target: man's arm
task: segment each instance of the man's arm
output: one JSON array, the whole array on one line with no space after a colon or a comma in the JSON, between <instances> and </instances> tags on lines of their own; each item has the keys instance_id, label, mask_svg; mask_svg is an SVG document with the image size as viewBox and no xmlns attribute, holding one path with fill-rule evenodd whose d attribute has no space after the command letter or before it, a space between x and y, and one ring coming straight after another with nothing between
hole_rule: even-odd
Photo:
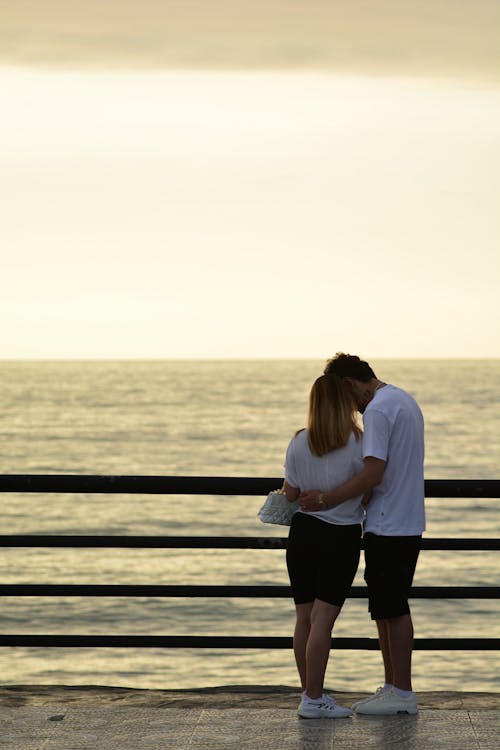
<instances>
[{"instance_id":1,"label":"man's arm","mask_svg":"<svg viewBox=\"0 0 500 750\"><path fill-rule=\"evenodd\" d=\"M325 493L314 490L303 492L300 496L300 506L302 510L311 512L312 511L324 510L339 505L347 500L357 496L363 495L369 492L382 481L386 463L384 460L371 457L364 458L364 466L362 470L351 479L333 490Z\"/></svg>"}]
</instances>

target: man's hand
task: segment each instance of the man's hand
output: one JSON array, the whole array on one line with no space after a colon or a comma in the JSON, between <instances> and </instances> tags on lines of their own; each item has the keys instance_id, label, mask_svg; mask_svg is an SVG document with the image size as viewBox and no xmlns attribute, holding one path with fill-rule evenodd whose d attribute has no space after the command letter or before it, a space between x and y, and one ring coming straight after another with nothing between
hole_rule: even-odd
<instances>
[{"instance_id":1,"label":"man's hand","mask_svg":"<svg viewBox=\"0 0 500 750\"><path fill-rule=\"evenodd\" d=\"M313 490L305 491L300 494L300 504L301 510L308 512L322 510L335 507L353 497L360 496L365 496L366 501L371 495L371 491L382 481L385 468L385 461L374 457L365 457L363 470L336 489L332 490L327 493L323 493L318 490Z\"/></svg>"},{"instance_id":2,"label":"man's hand","mask_svg":"<svg viewBox=\"0 0 500 750\"><path fill-rule=\"evenodd\" d=\"M301 510L308 512L320 511L326 509L326 505L322 493L318 490L309 490L301 493L299 498Z\"/></svg>"}]
</instances>

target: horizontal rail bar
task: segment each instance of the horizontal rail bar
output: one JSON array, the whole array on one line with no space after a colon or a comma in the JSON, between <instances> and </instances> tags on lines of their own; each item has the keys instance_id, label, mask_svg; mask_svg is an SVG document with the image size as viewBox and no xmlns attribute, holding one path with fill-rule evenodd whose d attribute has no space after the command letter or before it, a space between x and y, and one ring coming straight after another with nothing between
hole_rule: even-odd
<instances>
[{"instance_id":1,"label":"horizontal rail bar","mask_svg":"<svg viewBox=\"0 0 500 750\"><path fill-rule=\"evenodd\" d=\"M222 495L264 495L282 485L283 477L267 478L250 477L164 476L108 475L47 475L5 474L0 476L0 492L75 493L171 494ZM430 479L425 481L425 496L433 497L500 498L500 480L434 480Z\"/></svg>"},{"instance_id":2,"label":"horizontal rail bar","mask_svg":"<svg viewBox=\"0 0 500 750\"><path fill-rule=\"evenodd\" d=\"M128 597L171 598L175 597L208 598L220 597L225 598L292 598L291 587L282 585L137 585L109 584L1 584L0 589L0 596L44 597L48 596L71 597ZM410 593L410 598L449 599L500 599L500 586L413 586ZM353 586L349 594L349 598L367 598L367 589L363 586Z\"/></svg>"},{"instance_id":3,"label":"horizontal rail bar","mask_svg":"<svg viewBox=\"0 0 500 750\"><path fill-rule=\"evenodd\" d=\"M0 547L78 548L173 548L194 549L198 548L209 549L284 549L286 545L286 537L221 537L199 536L144 536L122 535L118 536L96 535L0 535ZM422 550L500 550L500 538L488 538L427 538L422 540Z\"/></svg>"},{"instance_id":4,"label":"horizontal rail bar","mask_svg":"<svg viewBox=\"0 0 500 750\"><path fill-rule=\"evenodd\" d=\"M176 476L102 475L0 475L0 492L78 493L167 494L228 495L264 495L283 484L283 478L271 479L259 478L205 477L201 476L183 477Z\"/></svg>"},{"instance_id":5,"label":"horizontal rail bar","mask_svg":"<svg viewBox=\"0 0 500 750\"><path fill-rule=\"evenodd\" d=\"M0 492L141 494L246 495L263 495L282 484L282 478L69 475L0 475ZM196 648L292 648L292 639L288 637L182 636L117 636L0 634L0 646L51 647L173 647ZM0 586L0 596L11 596L184 597L291 597L291 588L286 586L166 586L9 584ZM287 539L274 537L190 537L13 535L1 535L0 547L35 547L236 548L283 549ZM500 480L425 480L425 497L500 498ZM500 586L471 587L436 586L432 587L413 587L410 598L449 599L500 599ZM490 638L420 638L414 644L415 650L500 650L500 639ZM499 539L439 539L423 539L422 549L491 550L500 548ZM379 650L378 640L363 638L333 638L332 647L338 649ZM351 587L351 598L367 598L365 587Z\"/></svg>"},{"instance_id":6,"label":"horizontal rail bar","mask_svg":"<svg viewBox=\"0 0 500 750\"><path fill-rule=\"evenodd\" d=\"M244 648L253 649L292 649L292 638L279 636L194 636L86 635L57 635L5 634L0 636L0 647L15 647L118 648L126 647L145 648L183 648L238 649ZM500 638L417 638L414 642L414 650L481 650L485 651L500 650ZM333 649L379 650L378 640L373 638L332 638Z\"/></svg>"}]
</instances>

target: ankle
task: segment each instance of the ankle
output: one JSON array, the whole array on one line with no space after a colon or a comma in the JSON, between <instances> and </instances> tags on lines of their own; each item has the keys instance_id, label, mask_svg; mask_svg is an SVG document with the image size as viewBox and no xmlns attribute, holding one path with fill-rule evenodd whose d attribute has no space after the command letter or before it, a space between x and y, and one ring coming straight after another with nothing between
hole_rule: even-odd
<instances>
[{"instance_id":1,"label":"ankle","mask_svg":"<svg viewBox=\"0 0 500 750\"><path fill-rule=\"evenodd\" d=\"M312 691L308 692L306 691L305 690L304 695L307 699L315 701L321 699L323 694L322 692Z\"/></svg>"},{"instance_id":2,"label":"ankle","mask_svg":"<svg viewBox=\"0 0 500 750\"><path fill-rule=\"evenodd\" d=\"M412 696L414 692L410 689L411 690L405 690L394 686L394 690L395 694L402 698L408 698Z\"/></svg>"}]
</instances>

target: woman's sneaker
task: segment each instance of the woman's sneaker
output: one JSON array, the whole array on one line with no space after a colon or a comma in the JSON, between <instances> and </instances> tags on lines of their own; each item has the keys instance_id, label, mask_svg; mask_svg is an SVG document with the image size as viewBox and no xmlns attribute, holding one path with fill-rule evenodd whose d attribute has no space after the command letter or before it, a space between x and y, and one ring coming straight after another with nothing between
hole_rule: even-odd
<instances>
[{"instance_id":1,"label":"woman's sneaker","mask_svg":"<svg viewBox=\"0 0 500 750\"><path fill-rule=\"evenodd\" d=\"M321 698L315 699L311 699L304 693L298 709L298 715L303 718L329 718L333 719L350 717L353 713L351 709L338 706L330 696L323 694Z\"/></svg>"},{"instance_id":2,"label":"woman's sneaker","mask_svg":"<svg viewBox=\"0 0 500 750\"><path fill-rule=\"evenodd\" d=\"M352 705L352 709L356 710L358 706L368 702L379 696L382 693L392 689L391 687L381 686L376 689L375 693L367 698L360 700L356 702Z\"/></svg>"},{"instance_id":3,"label":"woman's sneaker","mask_svg":"<svg viewBox=\"0 0 500 750\"><path fill-rule=\"evenodd\" d=\"M418 711L415 692L407 698L398 695L393 688L378 693L372 698L358 705L355 710L357 714L370 715L387 715L408 714L413 715L418 713Z\"/></svg>"}]
</instances>

